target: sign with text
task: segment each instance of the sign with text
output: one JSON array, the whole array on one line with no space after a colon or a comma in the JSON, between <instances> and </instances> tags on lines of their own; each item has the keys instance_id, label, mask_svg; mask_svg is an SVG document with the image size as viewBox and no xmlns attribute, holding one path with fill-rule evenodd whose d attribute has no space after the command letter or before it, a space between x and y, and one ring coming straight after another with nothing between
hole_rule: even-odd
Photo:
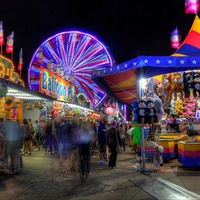
<instances>
[{"instance_id":1,"label":"sign with text","mask_svg":"<svg viewBox=\"0 0 200 200\"><path fill-rule=\"evenodd\" d=\"M58 99L56 100L60 100L68 102L72 102L72 100L76 94L74 86L70 83L58 76L53 73L47 69L42 67L40 67L40 85L39 92L46 95L56 98Z\"/></svg>"}]
</instances>

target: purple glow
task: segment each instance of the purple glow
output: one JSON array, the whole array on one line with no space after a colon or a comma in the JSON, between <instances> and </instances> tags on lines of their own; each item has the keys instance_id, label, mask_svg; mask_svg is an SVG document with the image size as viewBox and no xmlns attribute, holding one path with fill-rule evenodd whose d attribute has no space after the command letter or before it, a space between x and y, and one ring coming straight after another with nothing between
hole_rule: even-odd
<instances>
[{"instance_id":1,"label":"purple glow","mask_svg":"<svg viewBox=\"0 0 200 200\"><path fill-rule=\"evenodd\" d=\"M199 0L185 0L185 13L187 14L192 13L193 14L197 14L197 12L199 9Z\"/></svg>"},{"instance_id":2,"label":"purple glow","mask_svg":"<svg viewBox=\"0 0 200 200\"><path fill-rule=\"evenodd\" d=\"M125 104L124 105L124 116L126 122L127 120L127 108Z\"/></svg>"},{"instance_id":3,"label":"purple glow","mask_svg":"<svg viewBox=\"0 0 200 200\"><path fill-rule=\"evenodd\" d=\"M74 79L74 84L80 91L78 92L83 92L91 102L93 108L97 107L105 96L105 92L94 83L91 79L91 74L93 70L101 68L109 67L113 66L113 62L107 50L103 44L93 36L89 34L83 32L77 31L70 31L66 32L62 32L51 37L42 43L40 47L36 51L33 56L30 63L28 71L28 75L29 87L33 89L32 84L36 89L35 84L35 80L39 79L39 75L33 75L39 73L34 73L40 68L41 64L38 63L37 59L39 56L39 49L42 49L43 59L43 67L48 68L50 60L52 60L52 65L53 69L59 68L63 70L63 74L68 74L70 71L70 76L66 76L66 78L73 75ZM92 102L95 101L95 103Z\"/></svg>"}]
</instances>

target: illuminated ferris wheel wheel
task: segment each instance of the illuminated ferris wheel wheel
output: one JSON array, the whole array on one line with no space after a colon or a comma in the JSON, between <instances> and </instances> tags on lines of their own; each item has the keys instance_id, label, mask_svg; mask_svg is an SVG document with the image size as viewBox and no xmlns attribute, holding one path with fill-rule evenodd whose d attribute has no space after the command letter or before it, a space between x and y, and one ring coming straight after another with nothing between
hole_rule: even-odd
<instances>
[{"instance_id":1,"label":"illuminated ferris wheel wheel","mask_svg":"<svg viewBox=\"0 0 200 200\"><path fill-rule=\"evenodd\" d=\"M77 87L79 93L84 93L91 102L92 107L97 107L100 103L106 96L105 92L100 88L99 88L97 84L91 80L92 71L101 68L109 67L113 65L112 59L104 45L92 35L83 32L75 31L68 31L66 32L62 32L51 37L41 44L34 54L30 63L29 68L28 75L29 85L31 89L39 91L39 86L40 66L47 68L52 71L57 75L70 82Z\"/></svg>"}]
</instances>

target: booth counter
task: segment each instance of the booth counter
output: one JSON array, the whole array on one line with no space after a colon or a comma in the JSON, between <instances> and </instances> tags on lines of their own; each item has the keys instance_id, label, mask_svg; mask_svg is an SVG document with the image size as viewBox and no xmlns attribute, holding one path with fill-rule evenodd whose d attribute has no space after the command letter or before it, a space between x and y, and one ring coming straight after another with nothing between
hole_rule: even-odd
<instances>
[{"instance_id":1,"label":"booth counter","mask_svg":"<svg viewBox=\"0 0 200 200\"><path fill-rule=\"evenodd\" d=\"M159 145L163 146L164 150L163 157L163 159L170 159L176 157L177 157L178 151L177 149L178 143L180 140L183 141L187 139L187 136L182 134L183 133L168 133L170 134L161 135L159 138Z\"/></svg>"},{"instance_id":2,"label":"booth counter","mask_svg":"<svg viewBox=\"0 0 200 200\"><path fill-rule=\"evenodd\" d=\"M162 155L163 159L171 159L175 157L177 157L178 153L177 147L180 140L183 141L187 139L187 138L186 134L185 136L181 133L167 133L169 134L162 135L156 138L155 137L155 141L158 145L163 147L164 149L164 151ZM149 157L153 157L155 154L155 150L154 148L149 146L149 142L151 141L145 140L145 154ZM141 146L138 146L138 156L141 156Z\"/></svg>"},{"instance_id":3,"label":"booth counter","mask_svg":"<svg viewBox=\"0 0 200 200\"><path fill-rule=\"evenodd\" d=\"M158 139L160 140L156 143L164 148L164 151L162 155L163 159L169 159L174 158L175 154L175 140L173 139Z\"/></svg>"},{"instance_id":4,"label":"booth counter","mask_svg":"<svg viewBox=\"0 0 200 200\"><path fill-rule=\"evenodd\" d=\"M179 164L180 162L183 167L200 167L200 142L187 142L182 141L178 142L178 158Z\"/></svg>"}]
</instances>

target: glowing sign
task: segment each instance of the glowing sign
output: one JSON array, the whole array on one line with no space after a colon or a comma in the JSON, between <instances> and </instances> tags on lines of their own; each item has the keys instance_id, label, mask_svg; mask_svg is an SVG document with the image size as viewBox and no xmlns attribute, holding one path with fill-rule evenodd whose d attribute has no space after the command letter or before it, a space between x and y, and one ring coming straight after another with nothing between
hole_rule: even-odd
<instances>
[{"instance_id":1,"label":"glowing sign","mask_svg":"<svg viewBox=\"0 0 200 200\"><path fill-rule=\"evenodd\" d=\"M68 101L66 102L71 102L73 97L75 96L75 94L74 86L60 77L49 71L46 68L40 67L40 87L39 92L44 94L58 99L59 100ZM74 94L72 94L73 92Z\"/></svg>"}]
</instances>

